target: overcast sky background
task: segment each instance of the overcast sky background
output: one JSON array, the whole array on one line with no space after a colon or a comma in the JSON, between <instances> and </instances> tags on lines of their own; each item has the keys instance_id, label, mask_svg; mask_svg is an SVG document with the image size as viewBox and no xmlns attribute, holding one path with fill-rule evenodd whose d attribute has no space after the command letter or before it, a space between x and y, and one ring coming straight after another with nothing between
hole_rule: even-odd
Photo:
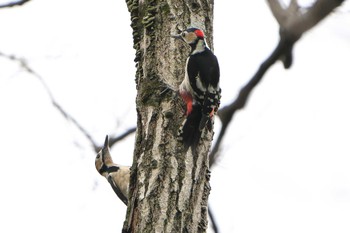
<instances>
[{"instance_id":1,"label":"overcast sky background","mask_svg":"<svg viewBox=\"0 0 350 233\"><path fill-rule=\"evenodd\" d=\"M293 67L286 71L278 62L266 75L264 80L253 93L246 108L235 116L222 147L223 155L212 171L210 203L222 233L244 233L267 232L271 233L350 232L350 108L349 103L350 7L348 2L301 39L295 47ZM0 56L0 142L1 148L0 179L1 187L0 212L0 232L16 233L21 232L120 232L126 209L105 180L95 171L94 162L95 154L84 136L53 107L45 90L36 77L23 70L17 63ZM106 134L116 135L135 125L136 119L135 109L134 56L128 12L124 1L108 0L103 1L91 0L35 0L21 7L0 10L0 52L25 58L29 66L44 79L57 101L89 131L97 142L102 143ZM215 1L214 47L221 66L222 106L230 102L243 84L249 80L260 64L273 50L278 40L278 26L264 1L229 1ZM132 163L133 140L133 135L113 148L113 158L117 162L128 166Z\"/></svg>"}]
</instances>

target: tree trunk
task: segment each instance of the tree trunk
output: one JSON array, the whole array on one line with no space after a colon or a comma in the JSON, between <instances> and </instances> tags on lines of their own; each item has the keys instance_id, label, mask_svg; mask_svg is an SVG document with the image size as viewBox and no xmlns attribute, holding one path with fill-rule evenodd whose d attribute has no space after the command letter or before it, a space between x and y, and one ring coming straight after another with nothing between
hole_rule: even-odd
<instances>
[{"instance_id":1,"label":"tree trunk","mask_svg":"<svg viewBox=\"0 0 350 233\"><path fill-rule=\"evenodd\" d=\"M204 129L200 143L195 152L190 148L186 153L182 144L178 139L178 132L185 117L183 103L177 92L166 88L170 86L176 90L184 77L185 61L189 53L189 47L179 41L174 41L169 35L178 33L178 28L185 29L190 26L201 28L206 32L208 45L212 45L213 0L126 0L128 9L131 15L131 26L133 30L134 47L136 51L136 79L137 95L136 102L138 119L133 162L131 170L129 202L123 232L143 233L154 232L205 232L207 228L207 217L208 197L210 190L209 180L210 176L208 165L208 154L213 134Z\"/></svg>"}]
</instances>

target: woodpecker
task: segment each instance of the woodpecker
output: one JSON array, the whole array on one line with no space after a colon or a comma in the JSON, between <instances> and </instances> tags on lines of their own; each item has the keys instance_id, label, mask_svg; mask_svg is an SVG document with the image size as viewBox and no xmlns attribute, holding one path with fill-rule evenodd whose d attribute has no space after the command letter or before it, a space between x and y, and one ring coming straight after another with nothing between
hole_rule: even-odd
<instances>
[{"instance_id":1,"label":"woodpecker","mask_svg":"<svg viewBox=\"0 0 350 233\"><path fill-rule=\"evenodd\" d=\"M128 198L128 193L130 174L130 167L126 166L121 166L117 164L113 163L110 153L109 144L108 134L105 139L105 142L103 147L98 153L95 160L95 166L98 172L108 180L114 191L122 202L127 206Z\"/></svg>"},{"instance_id":2,"label":"woodpecker","mask_svg":"<svg viewBox=\"0 0 350 233\"><path fill-rule=\"evenodd\" d=\"M179 87L179 91L182 98L186 104L186 119L180 131L180 134L186 147L197 145L200 139L202 130L207 126L208 130L212 130L213 116L217 111L220 105L221 91L219 84L220 71L218 61L216 57L213 53L207 46L204 34L202 30L197 28L189 28L177 35L172 35L173 38L178 39L186 43L191 47L191 51L186 61L185 76Z\"/></svg>"}]
</instances>

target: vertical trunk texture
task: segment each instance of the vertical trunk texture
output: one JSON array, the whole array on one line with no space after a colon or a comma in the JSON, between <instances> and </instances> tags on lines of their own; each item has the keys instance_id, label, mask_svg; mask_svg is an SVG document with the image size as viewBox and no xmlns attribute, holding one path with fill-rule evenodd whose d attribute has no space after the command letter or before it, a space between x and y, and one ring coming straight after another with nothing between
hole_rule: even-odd
<instances>
[{"instance_id":1,"label":"vertical trunk texture","mask_svg":"<svg viewBox=\"0 0 350 233\"><path fill-rule=\"evenodd\" d=\"M212 45L213 0L126 0L131 17L131 26L133 30L134 48L136 52L136 85L138 93L136 100L138 121L133 162L131 170L129 202L123 232L141 233L156 232L176 233L183 232L206 232L207 226L207 206L210 189L209 181L210 175L208 164L208 153L213 135L205 129L198 147L194 152L191 148L186 152L178 138L178 131L185 118L184 104L176 91L184 76L185 61L190 51L188 47L179 41L173 40L169 35L178 33L178 29L185 29L190 26L203 29L206 33L208 44ZM166 89L171 86L174 90Z\"/></svg>"}]
</instances>

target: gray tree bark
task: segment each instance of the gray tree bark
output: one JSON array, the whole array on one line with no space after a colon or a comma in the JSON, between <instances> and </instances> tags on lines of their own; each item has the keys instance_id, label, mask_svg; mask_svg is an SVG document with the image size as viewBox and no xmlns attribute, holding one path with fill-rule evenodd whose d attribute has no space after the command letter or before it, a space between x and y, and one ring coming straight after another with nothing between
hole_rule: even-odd
<instances>
[{"instance_id":1,"label":"gray tree bark","mask_svg":"<svg viewBox=\"0 0 350 233\"><path fill-rule=\"evenodd\" d=\"M212 139L212 133L204 131L198 148L194 151L190 148L186 153L182 144L178 139L178 131L184 119L184 107L181 99L177 94L176 89L184 77L185 60L189 53L189 47L179 41L175 41L169 36L178 32L178 28L184 29L190 26L201 28L206 32L208 45L212 45L213 5L213 0L126 0L131 17L131 26L133 30L134 48L136 52L136 80L137 96L136 101L137 119L137 126L133 164L131 169L129 202L123 232L143 233L152 232L206 232L208 221L208 197L210 190L209 180L210 176L208 161L208 153ZM170 86L175 90L165 89Z\"/></svg>"}]
</instances>

